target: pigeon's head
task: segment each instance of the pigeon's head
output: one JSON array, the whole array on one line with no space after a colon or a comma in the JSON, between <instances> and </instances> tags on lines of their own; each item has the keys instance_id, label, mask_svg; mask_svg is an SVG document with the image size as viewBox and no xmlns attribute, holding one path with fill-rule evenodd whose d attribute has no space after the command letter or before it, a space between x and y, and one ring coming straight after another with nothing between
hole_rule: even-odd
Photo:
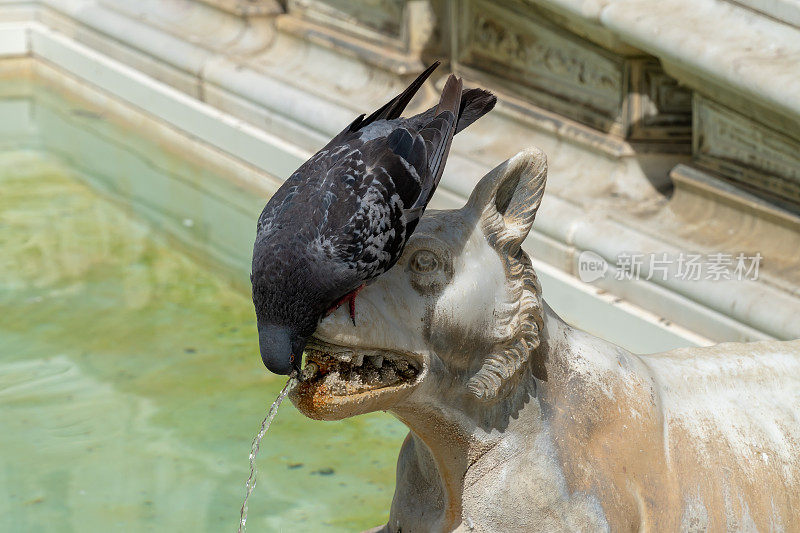
<instances>
[{"instance_id":1,"label":"pigeon's head","mask_svg":"<svg viewBox=\"0 0 800 533\"><path fill-rule=\"evenodd\" d=\"M288 247L276 239L259 238L255 244L251 277L253 300L257 322L261 358L267 369L275 374L288 375L295 370L299 372L303 353L308 338L316 328L320 315L320 306L317 302L315 284L297 273L297 265L292 261L293 255L283 252Z\"/></svg>"},{"instance_id":2,"label":"pigeon's head","mask_svg":"<svg viewBox=\"0 0 800 533\"><path fill-rule=\"evenodd\" d=\"M306 342L306 338L295 333L291 327L280 325L258 323L258 328L260 352L263 363L269 371L282 375L288 375L295 371L299 372L303 352Z\"/></svg>"}]
</instances>

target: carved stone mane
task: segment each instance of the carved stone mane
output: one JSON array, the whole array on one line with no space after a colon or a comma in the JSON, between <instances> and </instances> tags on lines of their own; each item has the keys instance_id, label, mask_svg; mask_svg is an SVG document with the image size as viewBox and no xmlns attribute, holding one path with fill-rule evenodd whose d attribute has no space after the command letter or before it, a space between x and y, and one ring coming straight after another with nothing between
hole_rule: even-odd
<instances>
[{"instance_id":1,"label":"carved stone mane","mask_svg":"<svg viewBox=\"0 0 800 533\"><path fill-rule=\"evenodd\" d=\"M521 249L521 243L527 234L533 221L532 216L539 207L544 189L544 180L536 181L542 185L533 191L526 191L529 195L526 208L507 213L507 208L517 188L518 181L508 184L495 192L495 202L490 202L484 209L481 216L481 226L488 243L498 254L502 262L506 276L507 299L503 307L497 310L494 328L497 344L480 369L468 382L468 391L481 400L490 402L499 398L515 384L523 369L529 363L531 355L540 344L539 333L543 324L541 304L541 287L528 255ZM520 177L531 170L526 164L514 170ZM546 172L546 161L542 158L539 172ZM477 189L473 199L479 194Z\"/></svg>"}]
</instances>

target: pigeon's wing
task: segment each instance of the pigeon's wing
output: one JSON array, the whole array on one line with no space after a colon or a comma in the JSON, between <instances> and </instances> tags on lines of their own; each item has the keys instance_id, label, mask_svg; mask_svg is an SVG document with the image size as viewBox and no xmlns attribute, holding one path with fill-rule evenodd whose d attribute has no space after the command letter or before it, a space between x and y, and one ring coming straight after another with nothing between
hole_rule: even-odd
<instances>
[{"instance_id":1,"label":"pigeon's wing","mask_svg":"<svg viewBox=\"0 0 800 533\"><path fill-rule=\"evenodd\" d=\"M274 223L301 198L296 196L301 188L318 187L321 179L340 164L341 157L352 149L375 139L388 136L404 120L399 118L407 105L441 62L436 61L426 69L404 90L394 98L368 116L360 115L316 154L292 174L266 205L258 221L257 234L271 231ZM421 145L414 138L410 144L395 151L407 160L414 158L414 153L419 154ZM426 121L429 131L422 137L428 139L430 149L436 147L439 137L435 138L434 131L438 126L431 121ZM423 170L420 166L418 176L425 180L431 170ZM446 106L458 115L458 101L454 109L452 105ZM408 214L421 215L423 207ZM436 184L425 189L431 194ZM453 91L447 92L447 85L442 98ZM438 179L434 173L433 182L438 183ZM436 109L442 108L442 101ZM440 137L447 139L447 135ZM445 152L449 147L449 140Z\"/></svg>"},{"instance_id":2,"label":"pigeon's wing","mask_svg":"<svg viewBox=\"0 0 800 533\"><path fill-rule=\"evenodd\" d=\"M299 202L307 201L310 193L320 188L329 171L338 165L343 156L363 144L356 133L348 132L347 128L332 141L299 167L282 185L273 195L264 207L257 223L257 236L278 228L272 228L276 221L283 220L282 216L296 209Z\"/></svg>"},{"instance_id":3,"label":"pigeon's wing","mask_svg":"<svg viewBox=\"0 0 800 533\"><path fill-rule=\"evenodd\" d=\"M422 119L418 116L411 119L391 120L379 120L361 130L360 139L368 144L378 142L384 137L390 154L379 154L384 158L382 167L391 170L397 157L406 171L399 171L394 177L395 185L401 190L409 191L413 190L416 195L409 203L410 198L404 198L404 221L407 227L406 238L410 235L430 200L441 178L453 137L459 126L459 115L465 107L461 103L462 89L462 81L451 75L445 85L438 105L427 112ZM414 184L406 185L404 181L412 178Z\"/></svg>"},{"instance_id":4,"label":"pigeon's wing","mask_svg":"<svg viewBox=\"0 0 800 533\"><path fill-rule=\"evenodd\" d=\"M318 264L320 283L326 286L326 297L335 301L392 267L400 256L406 241L417 221L409 221L405 210L419 198L423 181L416 168L394 151L400 147L395 140L382 137L355 147L341 156L336 165L327 171L312 203L316 207L309 211L300 232L314 232L300 237L307 243L313 257L323 259ZM415 132L406 132L400 136L422 153L417 163L422 169L425 163L424 140ZM296 201L303 201L299 192Z\"/></svg>"},{"instance_id":5,"label":"pigeon's wing","mask_svg":"<svg viewBox=\"0 0 800 533\"><path fill-rule=\"evenodd\" d=\"M406 161L413 161L415 165L420 163L416 160L424 153L425 165L420 175L422 179L422 185L419 195L413 204L407 207L406 217L409 222L418 220L422 215L440 181L449 152L452 139L458 126L458 119L461 106L462 83L460 79L452 75L448 79L442 92L441 99L434 112L434 118L425 124L419 131L418 136L425 148L424 152L420 149L413 145L407 150L398 152ZM405 143L401 148L406 148L409 143Z\"/></svg>"},{"instance_id":6,"label":"pigeon's wing","mask_svg":"<svg viewBox=\"0 0 800 533\"><path fill-rule=\"evenodd\" d=\"M457 125L462 87L460 80L451 75L446 84L434 118L426 123L419 131L405 126L402 120L386 121L369 126L360 139L367 139L361 147L356 147L329 171L326 181L330 190L336 189L336 207L333 213L318 215L325 218L316 221L323 229L321 247L338 256L335 264L343 268L352 279L344 285L350 290L391 268L400 256L407 240L415 228L440 179Z\"/></svg>"}]
</instances>

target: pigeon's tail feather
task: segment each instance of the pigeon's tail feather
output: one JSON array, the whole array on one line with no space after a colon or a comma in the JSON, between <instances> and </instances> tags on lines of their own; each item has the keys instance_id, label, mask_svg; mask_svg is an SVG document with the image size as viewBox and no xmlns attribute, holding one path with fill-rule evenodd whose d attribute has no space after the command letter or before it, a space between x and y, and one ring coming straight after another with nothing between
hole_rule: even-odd
<instances>
[{"instance_id":1,"label":"pigeon's tail feather","mask_svg":"<svg viewBox=\"0 0 800 533\"><path fill-rule=\"evenodd\" d=\"M479 88L464 89L461 96L460 104L458 114L458 122L455 134L459 133L493 109L497 100L496 96L490 92ZM437 115L438 104L407 120L408 125L412 127L419 128L423 127Z\"/></svg>"},{"instance_id":2,"label":"pigeon's tail feather","mask_svg":"<svg viewBox=\"0 0 800 533\"><path fill-rule=\"evenodd\" d=\"M419 198L411 208L427 205L435 190L441 178L456 128L457 119L461 106L462 80L451 74L444 87L439 102L434 111L435 118L431 121L421 130L420 134L425 141L428 159L428 170Z\"/></svg>"},{"instance_id":3,"label":"pigeon's tail feather","mask_svg":"<svg viewBox=\"0 0 800 533\"><path fill-rule=\"evenodd\" d=\"M445 111L450 111L457 118L461 107L462 87L462 80L454 75L450 74L442 91L439 103L436 107L435 116Z\"/></svg>"},{"instance_id":4,"label":"pigeon's tail feather","mask_svg":"<svg viewBox=\"0 0 800 533\"><path fill-rule=\"evenodd\" d=\"M461 96L460 107L457 126L455 134L460 132L493 109L497 101L496 96L490 92L479 88L464 90Z\"/></svg>"},{"instance_id":5,"label":"pigeon's tail feather","mask_svg":"<svg viewBox=\"0 0 800 533\"><path fill-rule=\"evenodd\" d=\"M367 117L350 126L352 132L361 128L377 120L385 119L389 120L399 118L405 108L427 79L441 63L437 60L424 71L403 91L390 101Z\"/></svg>"}]
</instances>

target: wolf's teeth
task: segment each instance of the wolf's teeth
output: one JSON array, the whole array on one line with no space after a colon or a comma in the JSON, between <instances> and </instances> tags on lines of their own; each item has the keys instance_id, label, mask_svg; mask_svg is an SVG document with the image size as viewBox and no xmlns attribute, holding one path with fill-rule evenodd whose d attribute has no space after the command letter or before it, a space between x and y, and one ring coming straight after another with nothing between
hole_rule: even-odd
<instances>
[{"instance_id":1,"label":"wolf's teeth","mask_svg":"<svg viewBox=\"0 0 800 533\"><path fill-rule=\"evenodd\" d=\"M357 366L358 367L362 365L364 359L364 355L360 353L354 353L352 360L352 362L353 366Z\"/></svg>"},{"instance_id":2,"label":"wolf's teeth","mask_svg":"<svg viewBox=\"0 0 800 533\"><path fill-rule=\"evenodd\" d=\"M308 362L303 369L300 376L300 381L306 381L312 379L317 373L319 369L318 365L313 362Z\"/></svg>"},{"instance_id":3,"label":"wolf's teeth","mask_svg":"<svg viewBox=\"0 0 800 533\"><path fill-rule=\"evenodd\" d=\"M403 369L399 369L400 374L405 378L410 378L415 376L416 375L416 371L411 367L407 367Z\"/></svg>"}]
</instances>

